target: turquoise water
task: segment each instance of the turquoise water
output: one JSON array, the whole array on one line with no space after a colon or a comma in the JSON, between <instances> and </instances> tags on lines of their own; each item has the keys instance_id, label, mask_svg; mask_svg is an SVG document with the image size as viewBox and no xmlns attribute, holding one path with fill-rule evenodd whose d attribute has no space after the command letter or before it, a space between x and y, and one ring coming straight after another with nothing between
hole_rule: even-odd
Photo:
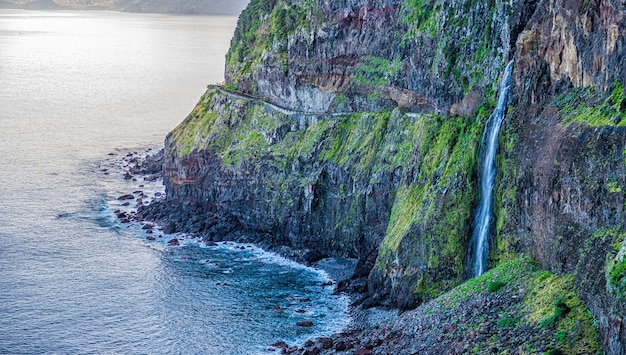
<instances>
[{"instance_id":1,"label":"turquoise water","mask_svg":"<svg viewBox=\"0 0 626 355\"><path fill-rule=\"evenodd\" d=\"M159 353L250 354L267 352L269 344L282 340L290 344L338 330L345 324L346 298L331 296L331 290L320 285L327 280L323 273L298 265L246 245L231 244L207 247L191 236L168 236L149 242L139 224L120 224L113 212L118 206L117 196L142 188L152 193L163 190L159 184L124 181L118 167L119 159L130 151L139 151L146 147L159 148L166 133L178 124L191 110L207 84L222 81L224 57L237 19L228 17L198 17L82 12L36 12L0 10L0 154L3 168L0 175L0 353L22 354L43 353ZM309 328L295 327L299 320L312 320L316 326ZM181 239L181 246L171 248L166 241L173 237Z\"/></svg>"}]
</instances>

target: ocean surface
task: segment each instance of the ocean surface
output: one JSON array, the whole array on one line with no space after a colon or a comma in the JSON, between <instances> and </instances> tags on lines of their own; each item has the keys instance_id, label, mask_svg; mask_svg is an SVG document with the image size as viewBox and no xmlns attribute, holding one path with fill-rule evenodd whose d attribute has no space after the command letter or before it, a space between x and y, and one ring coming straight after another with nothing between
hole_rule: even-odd
<instances>
[{"instance_id":1,"label":"ocean surface","mask_svg":"<svg viewBox=\"0 0 626 355\"><path fill-rule=\"evenodd\" d=\"M192 236L162 236L156 231L152 242L139 224L122 224L113 213L121 204L116 197L140 189L149 197L162 192L160 182L123 180L123 158L130 153L160 148L165 135L188 114L208 84L223 81L224 57L237 19L229 17L197 17L95 12L37 12L0 9L0 277L0 353L17 354L255 354L268 352L268 345L281 340L293 345L307 338L329 334L345 326L348 298L331 295L331 288L321 285L328 279L323 272L304 267L247 245L225 244L207 247ZM314 327L296 327L295 322L312 320ZM169 246L166 241L173 237L181 239L181 246Z\"/></svg>"}]
</instances>

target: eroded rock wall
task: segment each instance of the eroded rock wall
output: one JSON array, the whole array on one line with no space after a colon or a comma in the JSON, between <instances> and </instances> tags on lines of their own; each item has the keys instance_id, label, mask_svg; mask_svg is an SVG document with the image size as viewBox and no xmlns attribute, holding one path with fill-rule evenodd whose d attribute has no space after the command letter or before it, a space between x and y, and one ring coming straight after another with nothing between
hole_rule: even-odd
<instances>
[{"instance_id":1,"label":"eroded rock wall","mask_svg":"<svg viewBox=\"0 0 626 355\"><path fill-rule=\"evenodd\" d=\"M177 211L170 228L202 232L209 238L245 238L270 245L287 245L304 251L304 260L334 255L356 257L360 260L353 288L367 292L368 303L409 309L461 283L467 277L465 256L476 199L482 130L495 102L497 88L506 59L515 57L515 71L509 110L501 136L496 183L496 216L490 262L492 266L526 253L556 273L574 273L577 291L598 320L607 353L624 353L626 278L624 235L626 111L624 57L624 5L616 1L428 1L372 0L316 1L253 0L241 16L227 59L225 88L211 87L188 118L167 137L165 172L168 204Z\"/></svg>"},{"instance_id":2,"label":"eroded rock wall","mask_svg":"<svg viewBox=\"0 0 626 355\"><path fill-rule=\"evenodd\" d=\"M501 136L502 149L499 161L497 247L491 252L495 260L506 255L507 251L527 252L554 272L576 274L576 290L598 320L606 353L621 354L625 352L626 337L624 320L626 300L607 281L625 236L624 205L626 201L622 188L626 183L624 111L622 82L625 78L624 64L625 24L623 3L608 1L551 1L542 2L517 41L514 94L505 132Z\"/></svg>"}]
</instances>

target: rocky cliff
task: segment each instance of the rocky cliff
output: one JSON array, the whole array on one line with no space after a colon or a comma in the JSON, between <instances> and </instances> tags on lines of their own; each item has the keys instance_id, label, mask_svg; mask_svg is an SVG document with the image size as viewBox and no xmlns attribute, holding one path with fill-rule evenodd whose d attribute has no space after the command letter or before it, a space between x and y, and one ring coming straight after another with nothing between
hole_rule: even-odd
<instances>
[{"instance_id":1,"label":"rocky cliff","mask_svg":"<svg viewBox=\"0 0 626 355\"><path fill-rule=\"evenodd\" d=\"M626 183L625 148L626 136L624 116L626 105L622 83L626 78L624 67L625 22L623 4L606 1L576 2L548 1L540 4L516 43L515 93L508 120L508 128L500 138L508 149L502 151L500 157L501 178L496 195L500 197L496 240L502 250L525 251L555 272L575 274L577 291L598 320L607 353L624 354L626 336L624 320L626 309L623 251L625 194L622 190ZM492 252L495 263L499 253L496 247Z\"/></svg>"},{"instance_id":2,"label":"rocky cliff","mask_svg":"<svg viewBox=\"0 0 626 355\"><path fill-rule=\"evenodd\" d=\"M210 239L235 238L298 249L303 260L314 261L327 256L346 256L360 259L353 279L341 284L354 292L365 292L364 305L381 305L410 309L453 288L468 278L468 244L477 197L478 163L481 159L483 128L495 103L497 87L506 61L514 57L514 78L497 161L495 216L490 254L491 268L527 254L552 272L571 277L577 294L597 319L605 352L619 355L626 351L625 304L626 290L625 199L626 97L621 83L624 79L624 5L620 2L586 0L575 1L369 0L252 0L241 15L227 58L225 87L210 87L188 118L167 137L164 168L168 202L145 213L153 218L168 220L168 229L202 232Z\"/></svg>"}]
</instances>

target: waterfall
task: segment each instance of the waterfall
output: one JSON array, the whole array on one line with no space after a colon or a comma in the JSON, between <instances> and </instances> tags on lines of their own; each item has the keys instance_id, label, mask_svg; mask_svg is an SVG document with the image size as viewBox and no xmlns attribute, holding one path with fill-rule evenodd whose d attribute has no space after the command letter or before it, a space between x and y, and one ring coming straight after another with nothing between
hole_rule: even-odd
<instances>
[{"instance_id":1,"label":"waterfall","mask_svg":"<svg viewBox=\"0 0 626 355\"><path fill-rule=\"evenodd\" d=\"M495 157L498 146L498 136L506 110L508 93L511 86L511 79L512 73L513 59L506 66L499 89L498 100L497 105L488 120L483 137L483 145L485 150L483 156L483 161L480 174L480 198L474 221L474 230L470 242L470 265L473 277L481 275L485 272L488 259L489 249L490 228L492 223L493 191L496 170L495 163Z\"/></svg>"}]
</instances>

